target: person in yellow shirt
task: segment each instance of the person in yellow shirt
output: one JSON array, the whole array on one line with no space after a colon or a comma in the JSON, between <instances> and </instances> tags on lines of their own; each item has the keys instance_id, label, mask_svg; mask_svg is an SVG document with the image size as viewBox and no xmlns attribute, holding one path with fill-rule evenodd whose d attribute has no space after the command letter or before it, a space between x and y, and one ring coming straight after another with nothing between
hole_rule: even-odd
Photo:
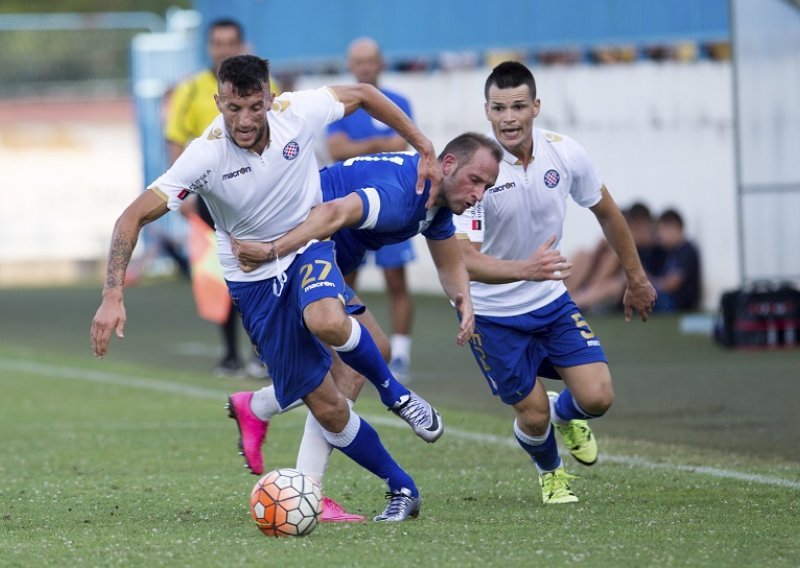
<instances>
[{"instance_id":1,"label":"person in yellow shirt","mask_svg":"<svg viewBox=\"0 0 800 568\"><path fill-rule=\"evenodd\" d=\"M238 353L239 318L231 302L216 252L213 221L203 199L193 198L182 210L189 222L189 251L193 291L200 316L219 325L222 335L224 351L222 357L213 370L220 377L241 376L245 373L255 378L266 378L268 374L262 363L254 356L244 367ZM222 61L231 56L243 54L246 50L243 29L240 23L232 19L217 19L209 25L207 35L207 51L211 66L177 85L171 94L164 135L167 143L169 162L173 163L189 143L200 135L219 113L214 98L218 88L217 73ZM271 90L279 95L278 86L270 79Z\"/></svg>"}]
</instances>

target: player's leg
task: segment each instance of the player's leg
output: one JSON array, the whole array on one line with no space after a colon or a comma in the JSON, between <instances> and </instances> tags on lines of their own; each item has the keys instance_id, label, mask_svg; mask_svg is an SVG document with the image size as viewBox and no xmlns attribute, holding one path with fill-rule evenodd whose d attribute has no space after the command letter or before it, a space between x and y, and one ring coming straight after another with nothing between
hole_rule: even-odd
<instances>
[{"instance_id":1,"label":"player's leg","mask_svg":"<svg viewBox=\"0 0 800 568\"><path fill-rule=\"evenodd\" d=\"M313 478L322 486L323 479L333 448L326 440L321 427L309 411L307 418L302 439L297 456L296 468ZM356 399L365 381L364 377L342 362L334 351L331 372L338 389L353 403ZM356 522L365 520L362 516L349 513L338 503L326 495L323 499L323 508L320 520L324 522ZM385 360L388 360L389 348L388 340L369 310L364 308L364 311L355 316L360 323L365 326L375 339ZM347 304L354 305L361 305L361 300L353 293Z\"/></svg>"},{"instance_id":2,"label":"player's leg","mask_svg":"<svg viewBox=\"0 0 800 568\"><path fill-rule=\"evenodd\" d=\"M334 350L332 352L333 359L331 367L331 373L338 388L350 401L355 401L362 388L365 381L364 376L345 364ZM385 361L389 359L389 343L385 334L369 309L361 304L361 299L354 294L348 295L348 305L362 306L363 310L353 314L357 321L369 331ZM276 415L297 407L301 404L298 400L287 408L282 408L276 398L274 386L270 385L255 392L252 401L252 411L262 420L269 421Z\"/></svg>"},{"instance_id":3,"label":"player's leg","mask_svg":"<svg viewBox=\"0 0 800 568\"><path fill-rule=\"evenodd\" d=\"M559 455L554 429L550 422L549 401L543 384L539 380L528 396L513 405L516 415L514 431L518 444L526 451L533 461L539 474L539 481L544 504L557 504L577 502L579 500L570 487L570 480L574 477L566 473Z\"/></svg>"},{"instance_id":4,"label":"player's leg","mask_svg":"<svg viewBox=\"0 0 800 568\"><path fill-rule=\"evenodd\" d=\"M347 289L345 296L351 315L367 330L377 346L384 361L388 363L390 355L390 346L388 338L370 310L362 302L352 289ZM351 401L355 401L361 390L365 381L365 377L344 363L334 350L333 364L330 370L338 389ZM359 308L354 310L355 306Z\"/></svg>"},{"instance_id":5,"label":"player's leg","mask_svg":"<svg viewBox=\"0 0 800 568\"><path fill-rule=\"evenodd\" d=\"M596 462L598 454L597 442L587 421L602 416L613 403L613 390L606 358L599 340L569 296L565 294L550 307L549 327L550 331L543 340L548 354L545 364L539 370L540 376L559 377L564 380L565 388L559 393L550 393L551 403L551 419L563 437L566 446L576 460L589 466Z\"/></svg>"},{"instance_id":6,"label":"player's leg","mask_svg":"<svg viewBox=\"0 0 800 568\"><path fill-rule=\"evenodd\" d=\"M332 447L328 445L313 415L309 414L297 458L297 469L306 473L322 484L322 478L327 466ZM331 353L333 360L330 371L338 390L343 393L350 402L354 403L365 381L363 376L344 363L335 351ZM388 340L374 317L367 308L354 316L373 336L380 348L385 361L388 356ZM354 294L349 294L348 304L361 306L361 300Z\"/></svg>"},{"instance_id":7,"label":"player's leg","mask_svg":"<svg viewBox=\"0 0 800 568\"><path fill-rule=\"evenodd\" d=\"M536 378L536 371L546 354L543 349L533 337L530 327L531 320L527 315L507 317L491 317L478 315L476 319L476 329L470 341L470 346L479 366L486 377L492 393L515 410L514 434L520 446L530 457L537 468L544 504L573 502L578 500L568 485L570 477L565 471L559 455L553 429L550 425L548 400L544 387Z\"/></svg>"},{"instance_id":8,"label":"player's leg","mask_svg":"<svg viewBox=\"0 0 800 568\"><path fill-rule=\"evenodd\" d=\"M352 410L343 394L337 388L329 372L320 385L313 391L304 396L304 401L320 425L327 441L357 463L378 477L386 481L389 487L390 501L385 511L376 517L376 521L401 521L418 515L421 503L419 493L413 479L396 462L382 444L376 431Z\"/></svg>"},{"instance_id":9,"label":"player's leg","mask_svg":"<svg viewBox=\"0 0 800 568\"><path fill-rule=\"evenodd\" d=\"M590 427L588 421L603 416L613 402L613 389L607 363L597 362L573 367L554 367L563 379L566 387L561 392L549 391L552 420L563 437L565 445L575 459L585 465L593 465L597 461L599 450L595 436Z\"/></svg>"},{"instance_id":10,"label":"player's leg","mask_svg":"<svg viewBox=\"0 0 800 568\"><path fill-rule=\"evenodd\" d=\"M238 376L242 371L242 367L238 352L238 329L240 326L239 317L237 311L231 305L226 321L219 325L224 351L223 356L213 370L214 374L222 378Z\"/></svg>"},{"instance_id":11,"label":"player's leg","mask_svg":"<svg viewBox=\"0 0 800 568\"><path fill-rule=\"evenodd\" d=\"M403 382L408 381L411 356L411 347L412 343L411 332L413 320L413 300L407 284L405 266L389 268L383 270L389 301L390 316L392 328L390 369Z\"/></svg>"},{"instance_id":12,"label":"player's leg","mask_svg":"<svg viewBox=\"0 0 800 568\"><path fill-rule=\"evenodd\" d=\"M345 363L366 377L377 389L382 402L391 410L406 421L422 439L428 442L435 442L443 434L443 425L440 414L429 404L394 378L374 341L365 327L352 317L346 314L340 302L331 298L324 298L306 306L304 313L307 328L324 342L330 344Z\"/></svg>"},{"instance_id":13,"label":"player's leg","mask_svg":"<svg viewBox=\"0 0 800 568\"><path fill-rule=\"evenodd\" d=\"M272 371L273 383L270 388L252 392L239 392L230 396L228 402L229 416L235 420L239 431L239 446L247 467L255 474L259 475L265 471L261 447L266 437L270 418L296 404L300 404L301 396L317 386L329 369L331 360L326 348L305 330L299 308L292 301L292 294L275 295L272 285L275 279L255 282L228 282L231 295L241 314L244 327L265 362L268 362ZM287 286L296 280L298 269L294 265L289 268Z\"/></svg>"},{"instance_id":14,"label":"player's leg","mask_svg":"<svg viewBox=\"0 0 800 568\"><path fill-rule=\"evenodd\" d=\"M402 381L408 379L411 356L411 336L414 309L413 300L407 284L406 265L416 259L411 241L407 240L400 243L385 246L375 252L375 262L383 271L389 303L390 319L392 328L390 369Z\"/></svg>"}]
</instances>

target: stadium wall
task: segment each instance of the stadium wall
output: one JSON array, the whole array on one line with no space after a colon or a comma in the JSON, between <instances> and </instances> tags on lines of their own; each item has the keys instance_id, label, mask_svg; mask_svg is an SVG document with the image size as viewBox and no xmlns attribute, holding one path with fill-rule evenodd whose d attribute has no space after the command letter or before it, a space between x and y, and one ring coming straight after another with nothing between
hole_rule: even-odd
<instances>
[{"instance_id":1,"label":"stadium wall","mask_svg":"<svg viewBox=\"0 0 800 568\"><path fill-rule=\"evenodd\" d=\"M142 170L132 102L128 100L46 102L28 99L24 101L0 101L0 171L4 171L3 206L0 210L0 286L64 283L98 277L98 260L106 255L114 220L142 188Z\"/></svg>"}]
</instances>

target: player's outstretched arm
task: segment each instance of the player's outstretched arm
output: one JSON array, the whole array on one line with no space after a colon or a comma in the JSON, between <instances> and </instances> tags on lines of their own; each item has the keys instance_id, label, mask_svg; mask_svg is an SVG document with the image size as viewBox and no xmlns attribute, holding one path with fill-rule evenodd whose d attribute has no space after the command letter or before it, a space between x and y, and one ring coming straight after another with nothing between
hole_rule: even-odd
<instances>
[{"instance_id":1,"label":"player's outstretched arm","mask_svg":"<svg viewBox=\"0 0 800 568\"><path fill-rule=\"evenodd\" d=\"M606 239L621 261L626 277L626 288L623 298L624 314L626 321L631 321L634 310L639 312L642 321L646 321L652 312L657 295L643 268L634 242L627 224L622 213L604 185L600 202L591 208L601 226Z\"/></svg>"},{"instance_id":2,"label":"player's outstretched arm","mask_svg":"<svg viewBox=\"0 0 800 568\"><path fill-rule=\"evenodd\" d=\"M430 180L431 184L430 196L426 204L428 208L432 206L439 194L443 173L432 143L417 127L409 117L392 101L372 85L360 83L353 85L335 86L330 87L345 107L345 115L352 113L359 108L363 108L372 116L390 127L416 150L420 156L416 189L418 195L423 193L426 180Z\"/></svg>"},{"instance_id":3,"label":"player's outstretched arm","mask_svg":"<svg viewBox=\"0 0 800 568\"><path fill-rule=\"evenodd\" d=\"M248 241L231 239L231 246L233 254L237 257L240 267L245 271L250 271L262 263L274 261L278 257L282 257L297 250L313 239L321 240L329 237L341 228L354 226L361 221L363 206L361 198L357 194L353 193L344 197L320 204L313 208L305 221L275 241L267 242Z\"/></svg>"},{"instance_id":4,"label":"player's outstretched arm","mask_svg":"<svg viewBox=\"0 0 800 568\"><path fill-rule=\"evenodd\" d=\"M153 191L149 190L141 194L130 204L116 221L110 247L101 304L93 319L90 334L92 349L96 357L101 358L106 354L112 332L116 332L117 338L123 338L126 319L126 314L123 299L123 288L125 273L142 227L146 224L164 215L168 210L166 202Z\"/></svg>"},{"instance_id":5,"label":"player's outstretched arm","mask_svg":"<svg viewBox=\"0 0 800 568\"><path fill-rule=\"evenodd\" d=\"M471 280L492 284L498 284L521 281L565 280L572 272L572 263L562 256L559 250L551 248L557 239L554 234L529 257L521 260L499 259L485 254L480 251L480 243L473 243L466 239L458 239L462 254Z\"/></svg>"},{"instance_id":6,"label":"player's outstretched arm","mask_svg":"<svg viewBox=\"0 0 800 568\"><path fill-rule=\"evenodd\" d=\"M463 346L468 342L474 331L474 313L469 290L469 278L456 238L453 236L447 239L441 240L427 239L428 246L439 276L440 281L445 292L454 303L460 317L459 331L456 338L458 346Z\"/></svg>"}]
</instances>

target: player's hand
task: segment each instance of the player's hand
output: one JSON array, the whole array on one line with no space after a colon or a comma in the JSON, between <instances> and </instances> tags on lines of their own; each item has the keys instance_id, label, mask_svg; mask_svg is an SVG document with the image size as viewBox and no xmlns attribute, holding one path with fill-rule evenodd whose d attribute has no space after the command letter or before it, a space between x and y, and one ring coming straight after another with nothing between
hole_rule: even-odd
<instances>
[{"instance_id":1,"label":"player's hand","mask_svg":"<svg viewBox=\"0 0 800 568\"><path fill-rule=\"evenodd\" d=\"M459 331L456 338L458 346L464 346L470 339L474 332L475 321L473 308L471 300L462 294L458 294L455 300L455 306L460 316L460 320Z\"/></svg>"},{"instance_id":2,"label":"player's hand","mask_svg":"<svg viewBox=\"0 0 800 568\"><path fill-rule=\"evenodd\" d=\"M551 249L556 240L556 236L552 235L547 241L537 248L535 252L527 259L523 263L521 280L535 281L558 280L564 280L571 275L573 266L557 249Z\"/></svg>"},{"instance_id":3,"label":"player's hand","mask_svg":"<svg viewBox=\"0 0 800 568\"><path fill-rule=\"evenodd\" d=\"M124 329L126 321L126 313L121 293L117 295L104 296L103 301L97 311L92 323L90 335L91 344L94 355L99 358L103 358L107 352L112 332L116 332L116 336L120 339L124 339Z\"/></svg>"},{"instance_id":4,"label":"player's hand","mask_svg":"<svg viewBox=\"0 0 800 568\"><path fill-rule=\"evenodd\" d=\"M436 155L432 144L428 140L426 146L420 153L420 159L418 165L418 178L416 188L416 193L421 196L424 191L426 180L430 180L430 190L428 198L425 205L428 209L433 206L440 192L443 176L441 165Z\"/></svg>"},{"instance_id":5,"label":"player's hand","mask_svg":"<svg viewBox=\"0 0 800 568\"><path fill-rule=\"evenodd\" d=\"M231 248L232 252L237 259L239 267L245 272L250 272L265 262L271 262L275 260L275 247L274 242L267 243L252 241L241 241L231 237Z\"/></svg>"},{"instance_id":6,"label":"player's hand","mask_svg":"<svg viewBox=\"0 0 800 568\"><path fill-rule=\"evenodd\" d=\"M644 280L633 282L629 281L626 287L623 299L624 313L626 322L630 322L632 318L634 309L639 312L642 321L646 321L652 312L657 296L656 290L645 277Z\"/></svg>"}]
</instances>

